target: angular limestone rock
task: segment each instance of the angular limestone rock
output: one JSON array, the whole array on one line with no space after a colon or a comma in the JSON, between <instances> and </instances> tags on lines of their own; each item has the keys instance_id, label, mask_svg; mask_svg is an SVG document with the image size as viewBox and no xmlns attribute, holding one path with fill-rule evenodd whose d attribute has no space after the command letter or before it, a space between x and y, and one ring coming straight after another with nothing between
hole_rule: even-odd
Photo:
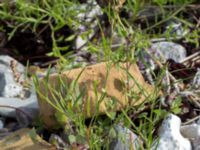
<instances>
[{"instance_id":1,"label":"angular limestone rock","mask_svg":"<svg viewBox=\"0 0 200 150\"><path fill-rule=\"evenodd\" d=\"M94 65L88 66L84 68L80 68L66 71L60 74L51 74L47 82L45 78L39 81L38 95L41 115L47 127L52 127L55 123L55 109L46 101L47 97L54 105L56 101L60 101L60 98L56 98L55 91L59 92L62 91L62 95L68 100L65 96L75 94L77 90L71 91L67 91L67 88L61 90L59 86L62 85L58 78L62 79L62 83L68 86L77 79L78 90L80 94L82 91L82 97L80 98L81 104L81 110L75 109L74 112L80 111L84 114L86 118L92 117L96 113L102 114L111 111L118 111L128 106L134 106L139 104L149 99L149 96L153 94L154 88L150 85L146 83L137 66L137 65L129 63L123 63L113 64L109 62L105 62ZM65 102L71 105L76 101L72 99L71 102ZM48 89L46 84L48 83ZM133 97L128 96L129 94Z\"/></svg>"},{"instance_id":2,"label":"angular limestone rock","mask_svg":"<svg viewBox=\"0 0 200 150\"><path fill-rule=\"evenodd\" d=\"M16 117L16 109L13 108L21 109L32 117L36 117L38 113L38 105L36 93L34 87L31 86L29 87L24 86L25 81L26 81L31 84L31 80L26 79L25 75L26 73L26 68L20 63L16 60L9 56L5 55L0 55L0 105L2 106L0 109L0 115L8 117Z\"/></svg>"},{"instance_id":3,"label":"angular limestone rock","mask_svg":"<svg viewBox=\"0 0 200 150\"><path fill-rule=\"evenodd\" d=\"M186 150L190 150L192 149L190 141L188 139L184 138L180 132L180 129L181 121L179 117L175 115L171 114L169 114L164 120L162 123L161 127L159 129L159 139L158 144L154 145L152 148L152 150Z\"/></svg>"}]
</instances>

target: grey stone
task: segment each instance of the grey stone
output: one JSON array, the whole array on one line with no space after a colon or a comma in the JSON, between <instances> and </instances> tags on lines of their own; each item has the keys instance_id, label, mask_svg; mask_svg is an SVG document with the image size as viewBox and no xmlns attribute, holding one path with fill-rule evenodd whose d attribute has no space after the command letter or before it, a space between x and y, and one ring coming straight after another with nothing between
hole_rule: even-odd
<instances>
[{"instance_id":1,"label":"grey stone","mask_svg":"<svg viewBox=\"0 0 200 150\"><path fill-rule=\"evenodd\" d=\"M158 43L153 43L150 49L154 52L151 53L155 55L152 56L156 56L155 57L161 60L161 62L165 62L168 59L172 59L177 62L179 62L183 59L186 58L186 49L182 46L178 44L171 42L156 42Z\"/></svg>"},{"instance_id":2,"label":"grey stone","mask_svg":"<svg viewBox=\"0 0 200 150\"><path fill-rule=\"evenodd\" d=\"M0 72L0 97L4 95L3 94L4 88L6 83L4 73Z\"/></svg>"},{"instance_id":3,"label":"grey stone","mask_svg":"<svg viewBox=\"0 0 200 150\"><path fill-rule=\"evenodd\" d=\"M159 129L159 139L155 142L154 143L151 149L154 150L190 150L192 149L190 141L182 136L180 132L180 129L181 121L179 117L172 114L169 114L164 120L162 123L161 127Z\"/></svg>"},{"instance_id":4,"label":"grey stone","mask_svg":"<svg viewBox=\"0 0 200 150\"><path fill-rule=\"evenodd\" d=\"M16 117L16 110L15 108L19 109L23 109L23 111L33 117L33 118L38 115L39 107L38 105L36 93L33 91L32 90L30 97L26 98L27 99L14 98L10 98L0 97L0 106L7 106L9 107L4 107L0 108L0 115L8 117Z\"/></svg>"},{"instance_id":5,"label":"grey stone","mask_svg":"<svg viewBox=\"0 0 200 150\"><path fill-rule=\"evenodd\" d=\"M19 109L23 109L23 111L33 117L35 117L38 112L39 107L38 106L37 97L33 85L29 88L25 87L21 84L19 84L25 80L25 67L21 64L12 58L8 56L2 55L0 55L0 107L0 115L8 117L16 117L16 110ZM18 81L15 80L15 76L12 67L11 69L12 65L11 61L15 63L14 69L19 75ZM31 80L29 84L32 84Z\"/></svg>"},{"instance_id":6,"label":"grey stone","mask_svg":"<svg viewBox=\"0 0 200 150\"><path fill-rule=\"evenodd\" d=\"M23 92L23 87L20 85L19 84L7 83L4 88L3 97L9 98L9 97L13 98L11 97L16 97L20 96Z\"/></svg>"},{"instance_id":7,"label":"grey stone","mask_svg":"<svg viewBox=\"0 0 200 150\"><path fill-rule=\"evenodd\" d=\"M140 141L139 137L130 130L128 128L117 125L115 128L116 134L117 132L117 137L111 142L110 147L109 149L112 150L123 150L138 149L142 143L142 141Z\"/></svg>"},{"instance_id":8,"label":"grey stone","mask_svg":"<svg viewBox=\"0 0 200 150\"><path fill-rule=\"evenodd\" d=\"M197 72L194 77L193 79L192 86L196 88L199 88L200 86L200 67L199 69L198 67Z\"/></svg>"},{"instance_id":9,"label":"grey stone","mask_svg":"<svg viewBox=\"0 0 200 150\"><path fill-rule=\"evenodd\" d=\"M191 143L192 143L193 150L200 150L200 136L199 138L193 139L191 139Z\"/></svg>"},{"instance_id":10,"label":"grey stone","mask_svg":"<svg viewBox=\"0 0 200 150\"><path fill-rule=\"evenodd\" d=\"M192 146L194 150L200 150L200 119L195 123L193 123L189 125L182 126L181 128L181 132L183 136L190 139Z\"/></svg>"},{"instance_id":11,"label":"grey stone","mask_svg":"<svg viewBox=\"0 0 200 150\"><path fill-rule=\"evenodd\" d=\"M182 135L186 138L191 139L195 139L200 138L200 125L199 125L195 123L192 124L183 126L181 126L180 130Z\"/></svg>"}]
</instances>

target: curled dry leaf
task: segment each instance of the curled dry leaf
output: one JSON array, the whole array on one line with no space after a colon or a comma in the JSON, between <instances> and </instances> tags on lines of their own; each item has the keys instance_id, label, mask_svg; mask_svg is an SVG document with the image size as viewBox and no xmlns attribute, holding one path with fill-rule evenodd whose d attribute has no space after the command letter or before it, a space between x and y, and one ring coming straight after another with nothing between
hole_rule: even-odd
<instances>
[{"instance_id":1,"label":"curled dry leaf","mask_svg":"<svg viewBox=\"0 0 200 150\"><path fill-rule=\"evenodd\" d=\"M146 100L148 100L150 95L154 92L154 87L146 83L136 64L124 63L114 64L110 62L105 62L81 68L75 69L63 72L60 76L58 74L54 74L50 75L48 82L48 88L46 85L45 79L40 80L38 93L39 99L40 111L45 123L47 127L51 127L55 125L55 117L53 117L55 113L55 109L44 99L48 97L49 100L55 104L55 101L60 101L60 99L55 99L56 96L52 93L60 92L60 84L59 77L62 81L62 82L68 86L72 83L77 80L77 85L79 93L83 92L81 98L78 100L82 102L80 107L75 107L74 112L78 112L85 115L86 118L92 117L96 113L100 114L104 114L107 112L118 111L128 106L134 106L140 104ZM65 106L73 105L75 100L71 100L69 103L69 99L66 99L67 95L73 95L77 92L77 88L70 92L62 88L62 95L65 99L67 104ZM75 99L79 96L76 94Z\"/></svg>"}]
</instances>

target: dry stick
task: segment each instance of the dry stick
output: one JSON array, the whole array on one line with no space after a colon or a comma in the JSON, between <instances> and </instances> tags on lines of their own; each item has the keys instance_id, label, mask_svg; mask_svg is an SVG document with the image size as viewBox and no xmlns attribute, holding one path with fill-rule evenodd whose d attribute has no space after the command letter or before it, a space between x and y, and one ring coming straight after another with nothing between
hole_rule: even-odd
<instances>
[{"instance_id":1,"label":"dry stick","mask_svg":"<svg viewBox=\"0 0 200 150\"><path fill-rule=\"evenodd\" d=\"M36 35L38 37L50 26L48 24L44 26Z\"/></svg>"},{"instance_id":2,"label":"dry stick","mask_svg":"<svg viewBox=\"0 0 200 150\"><path fill-rule=\"evenodd\" d=\"M169 72L169 74L168 74L170 79L175 83L179 84L178 85L178 87L179 89L176 89L178 93L179 91L180 88L181 90L183 86L181 85L183 84L178 83L175 77ZM161 68L165 67L157 60L153 57L150 55L152 54L149 54L148 50L145 49L146 53L153 59L151 60L155 60L153 61Z\"/></svg>"},{"instance_id":3,"label":"dry stick","mask_svg":"<svg viewBox=\"0 0 200 150\"><path fill-rule=\"evenodd\" d=\"M180 61L180 63L185 63L190 60L197 57L199 54L200 56L200 51L197 52L191 55Z\"/></svg>"},{"instance_id":4,"label":"dry stick","mask_svg":"<svg viewBox=\"0 0 200 150\"><path fill-rule=\"evenodd\" d=\"M193 16L194 19L197 23L195 28L199 28L200 24L200 19L195 16Z\"/></svg>"},{"instance_id":5,"label":"dry stick","mask_svg":"<svg viewBox=\"0 0 200 150\"><path fill-rule=\"evenodd\" d=\"M180 62L185 65L187 67L194 67L196 63L197 65L200 61L200 51L198 52L197 52L187 57Z\"/></svg>"},{"instance_id":6,"label":"dry stick","mask_svg":"<svg viewBox=\"0 0 200 150\"><path fill-rule=\"evenodd\" d=\"M41 64L40 66L43 67L48 67L50 65L54 65L58 63L60 59L54 59L56 60L51 60Z\"/></svg>"},{"instance_id":7,"label":"dry stick","mask_svg":"<svg viewBox=\"0 0 200 150\"><path fill-rule=\"evenodd\" d=\"M190 99L193 103L195 105L199 108L200 108L200 103L198 102L198 98L190 97Z\"/></svg>"},{"instance_id":8,"label":"dry stick","mask_svg":"<svg viewBox=\"0 0 200 150\"><path fill-rule=\"evenodd\" d=\"M200 116L197 116L184 123L181 124L183 125L187 125L194 122L195 121L199 119L200 119Z\"/></svg>"},{"instance_id":9,"label":"dry stick","mask_svg":"<svg viewBox=\"0 0 200 150\"><path fill-rule=\"evenodd\" d=\"M6 108L15 109L15 110L20 112L24 114L30 118L32 121L33 118L27 113L21 109L11 106L5 105L0 105L0 107Z\"/></svg>"},{"instance_id":10,"label":"dry stick","mask_svg":"<svg viewBox=\"0 0 200 150\"><path fill-rule=\"evenodd\" d=\"M191 60L195 62L200 59L200 56L198 56L194 58Z\"/></svg>"},{"instance_id":11,"label":"dry stick","mask_svg":"<svg viewBox=\"0 0 200 150\"><path fill-rule=\"evenodd\" d=\"M166 71L166 81L168 85L170 85L169 71L167 69ZM169 95L171 90L171 86L169 86L167 88L167 94Z\"/></svg>"},{"instance_id":12,"label":"dry stick","mask_svg":"<svg viewBox=\"0 0 200 150\"><path fill-rule=\"evenodd\" d=\"M200 104L199 99L197 94L191 91L185 91L178 93L184 96L188 98L186 99L188 99L198 108L200 108Z\"/></svg>"},{"instance_id":13,"label":"dry stick","mask_svg":"<svg viewBox=\"0 0 200 150\"><path fill-rule=\"evenodd\" d=\"M200 102L199 104L198 99L199 99L196 94L190 94L192 95L188 95L188 99L192 102L193 102L193 103L196 107L200 108Z\"/></svg>"}]
</instances>

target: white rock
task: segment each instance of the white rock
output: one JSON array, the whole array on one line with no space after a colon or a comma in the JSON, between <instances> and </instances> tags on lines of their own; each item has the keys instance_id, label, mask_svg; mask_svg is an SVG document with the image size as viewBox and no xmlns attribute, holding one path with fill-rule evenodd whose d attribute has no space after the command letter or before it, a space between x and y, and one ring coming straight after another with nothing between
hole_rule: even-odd
<instances>
[{"instance_id":1,"label":"white rock","mask_svg":"<svg viewBox=\"0 0 200 150\"><path fill-rule=\"evenodd\" d=\"M15 62L15 69L20 76L19 78L19 82L24 81L25 77L25 67L21 64L12 58L8 56L2 55L0 55L0 105L6 107L0 107L0 115L8 117L16 117L16 108L18 109L23 108L24 113L25 112L34 118L38 113L39 108L38 105L36 93L34 88L26 89L20 84L16 82L14 78L14 74L11 68L11 62Z\"/></svg>"},{"instance_id":2,"label":"white rock","mask_svg":"<svg viewBox=\"0 0 200 150\"><path fill-rule=\"evenodd\" d=\"M98 20L94 18L96 18L98 16L103 14L103 13L100 7L96 2L97 1L90 0L86 2L88 3L82 4L77 8L83 12L84 13L79 13L77 16L78 20L80 21L82 25L79 26L78 29L80 32L80 34L76 39L75 44L75 48L78 49L80 48L88 42L91 37L95 34L93 30L90 29L92 28L96 28L94 27L98 25ZM83 37L81 34L81 33L85 32L84 33L88 32L87 36ZM85 50L87 49L85 48L84 48ZM95 19L94 21L92 20ZM86 24L88 25L83 25Z\"/></svg>"},{"instance_id":3,"label":"white rock","mask_svg":"<svg viewBox=\"0 0 200 150\"><path fill-rule=\"evenodd\" d=\"M20 96L21 93L23 93L23 87L17 84L13 84L9 83L11 84L6 84L6 85L4 89L3 96L7 98L11 97L15 97Z\"/></svg>"},{"instance_id":4,"label":"white rock","mask_svg":"<svg viewBox=\"0 0 200 150\"><path fill-rule=\"evenodd\" d=\"M172 114L169 114L164 120L159 130L159 138L160 138L157 145L155 144L153 145L152 150L156 149L157 150L192 150L190 141L182 136L180 132L180 128L181 122L180 118Z\"/></svg>"},{"instance_id":5,"label":"white rock","mask_svg":"<svg viewBox=\"0 0 200 150\"><path fill-rule=\"evenodd\" d=\"M80 36L79 35L76 39L75 44L76 42L75 46L76 44L76 49L80 49L82 46L86 44L87 40L84 39Z\"/></svg>"},{"instance_id":6,"label":"white rock","mask_svg":"<svg viewBox=\"0 0 200 150\"><path fill-rule=\"evenodd\" d=\"M88 0L87 3L81 4L79 7L78 5L78 9L82 11L84 13L79 13L77 16L77 18L81 21L85 23L86 22L90 22L96 17L99 15L102 15L103 13L100 6L98 5L96 1L92 0Z\"/></svg>"},{"instance_id":7,"label":"white rock","mask_svg":"<svg viewBox=\"0 0 200 150\"><path fill-rule=\"evenodd\" d=\"M19 77L19 82L23 81L24 80L24 76L25 68L22 64L18 63L17 61L10 57L9 56L1 55L0 58L0 96L5 97L15 97L19 96L23 93L23 89L22 85L21 85L15 81L14 74L11 68L11 62L16 62L16 64L15 69L20 76Z\"/></svg>"},{"instance_id":8,"label":"white rock","mask_svg":"<svg viewBox=\"0 0 200 150\"><path fill-rule=\"evenodd\" d=\"M186 49L182 46L178 44L171 42L156 42L158 43L153 43L151 47L151 49L154 51L151 53L155 53L155 57L159 58L162 62L163 62L168 59L172 59L177 62L179 62L186 57Z\"/></svg>"},{"instance_id":9,"label":"white rock","mask_svg":"<svg viewBox=\"0 0 200 150\"><path fill-rule=\"evenodd\" d=\"M200 125L199 125L195 123L194 124L182 126L181 127L180 129L181 133L185 138L192 139L200 138Z\"/></svg>"},{"instance_id":10,"label":"white rock","mask_svg":"<svg viewBox=\"0 0 200 150\"><path fill-rule=\"evenodd\" d=\"M138 137L137 135L132 132L132 131L125 127L123 127L119 125L118 124L115 128L115 129L117 133L117 138L115 140L114 139L110 145L109 149L112 150L126 150L135 149L139 149L140 145L141 143L142 145L142 142Z\"/></svg>"}]
</instances>

